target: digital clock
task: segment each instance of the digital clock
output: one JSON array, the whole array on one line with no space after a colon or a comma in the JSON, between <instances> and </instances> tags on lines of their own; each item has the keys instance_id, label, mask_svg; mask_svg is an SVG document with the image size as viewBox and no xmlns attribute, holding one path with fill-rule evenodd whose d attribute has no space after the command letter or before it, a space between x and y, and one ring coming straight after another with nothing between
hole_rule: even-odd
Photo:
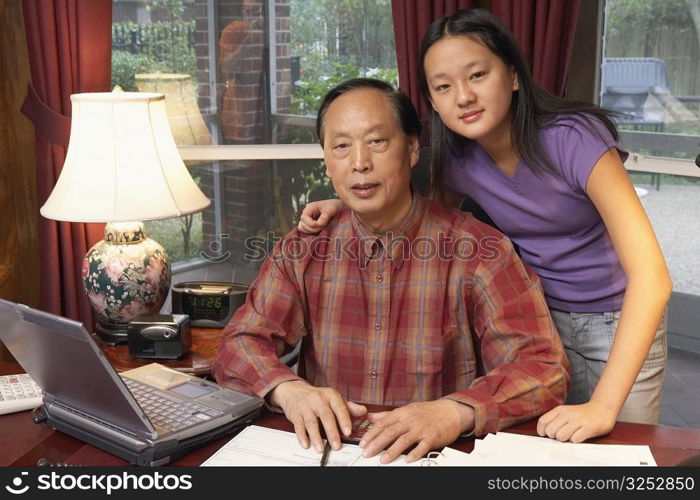
<instances>
[{"instance_id":1,"label":"digital clock","mask_svg":"<svg viewBox=\"0 0 700 500\"><path fill-rule=\"evenodd\" d=\"M235 310L245 302L248 289L247 285L229 282L190 281L175 284L172 288L172 304L173 314L186 314L190 317L191 325L196 327L219 328L225 327Z\"/></svg>"}]
</instances>

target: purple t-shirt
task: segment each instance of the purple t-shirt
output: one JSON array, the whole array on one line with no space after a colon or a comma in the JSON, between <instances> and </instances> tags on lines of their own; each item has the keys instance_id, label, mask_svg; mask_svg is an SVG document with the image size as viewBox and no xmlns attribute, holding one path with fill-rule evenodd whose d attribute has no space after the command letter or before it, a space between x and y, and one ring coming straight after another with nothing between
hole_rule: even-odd
<instances>
[{"instance_id":1,"label":"purple t-shirt","mask_svg":"<svg viewBox=\"0 0 700 500\"><path fill-rule=\"evenodd\" d=\"M448 157L446 164L446 182L454 192L468 195L483 208L503 232L520 247L521 257L540 276L548 304L553 309L575 312L600 312L620 309L626 285L626 278L605 226L596 208L586 193L585 188L589 175L602 154L612 147L616 147L624 163L628 155L614 139L604 125L596 119L590 119L600 135L591 132L575 117L562 117L540 132L542 148L562 174L558 176L544 169L537 175L521 162L512 178L503 173L475 141L467 141L463 155Z\"/></svg>"}]
</instances>

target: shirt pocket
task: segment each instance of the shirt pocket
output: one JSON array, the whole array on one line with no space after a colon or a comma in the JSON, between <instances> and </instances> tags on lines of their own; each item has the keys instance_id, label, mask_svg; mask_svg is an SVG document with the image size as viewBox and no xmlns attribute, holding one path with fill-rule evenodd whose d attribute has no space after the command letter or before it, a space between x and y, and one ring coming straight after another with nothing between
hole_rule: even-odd
<instances>
[{"instance_id":1,"label":"shirt pocket","mask_svg":"<svg viewBox=\"0 0 700 500\"><path fill-rule=\"evenodd\" d=\"M398 348L399 359L403 361L405 371L408 375L425 374L435 374L441 372L443 365L444 343L439 336L428 335L411 343L399 343Z\"/></svg>"},{"instance_id":2,"label":"shirt pocket","mask_svg":"<svg viewBox=\"0 0 700 500\"><path fill-rule=\"evenodd\" d=\"M443 370L454 371L456 359L455 346L458 336L457 327L437 328L424 328L417 329L416 337L409 340L404 340L398 343L398 357L402 360L406 374L442 374Z\"/></svg>"}]
</instances>

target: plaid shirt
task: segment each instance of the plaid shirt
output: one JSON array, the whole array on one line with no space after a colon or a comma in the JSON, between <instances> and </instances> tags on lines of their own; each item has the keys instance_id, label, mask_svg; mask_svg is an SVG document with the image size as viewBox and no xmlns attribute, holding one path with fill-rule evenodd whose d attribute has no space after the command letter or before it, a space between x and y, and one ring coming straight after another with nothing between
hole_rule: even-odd
<instances>
[{"instance_id":1,"label":"plaid shirt","mask_svg":"<svg viewBox=\"0 0 700 500\"><path fill-rule=\"evenodd\" d=\"M303 378L314 385L336 388L345 399L362 403L394 406L446 397L475 408L475 434L482 435L538 415L563 402L569 381L566 357L537 280L520 261L509 242L501 233L475 220L472 215L442 207L415 194L409 214L399 227L381 236L369 232L349 209L341 211L318 236L293 231L277 244L250 288L245 305L239 308L226 328L213 372L220 384L263 397L282 382ZM277 358L303 340L298 375Z\"/></svg>"}]
</instances>

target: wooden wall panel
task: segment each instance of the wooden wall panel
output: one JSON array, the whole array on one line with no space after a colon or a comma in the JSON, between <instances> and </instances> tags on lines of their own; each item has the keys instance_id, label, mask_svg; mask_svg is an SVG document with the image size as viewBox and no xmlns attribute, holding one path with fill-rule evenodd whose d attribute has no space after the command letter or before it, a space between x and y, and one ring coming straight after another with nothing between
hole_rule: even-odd
<instances>
[{"instance_id":1,"label":"wooden wall panel","mask_svg":"<svg viewBox=\"0 0 700 500\"><path fill-rule=\"evenodd\" d=\"M579 15L573 47L568 70L566 90L566 97L577 100L590 103L598 103L600 68L601 59L599 54L602 42L602 27L603 0L582 0L580 4Z\"/></svg>"},{"instance_id":2,"label":"wooden wall panel","mask_svg":"<svg viewBox=\"0 0 700 500\"><path fill-rule=\"evenodd\" d=\"M37 229L38 211L36 196L36 180L34 158L34 134L33 125L19 110L25 95L30 76L29 62L27 53L21 5L19 0L0 1L0 76L0 165L0 298L24 303L35 307L39 306L39 269ZM10 359L9 353L0 344L0 360Z\"/></svg>"}]
</instances>

